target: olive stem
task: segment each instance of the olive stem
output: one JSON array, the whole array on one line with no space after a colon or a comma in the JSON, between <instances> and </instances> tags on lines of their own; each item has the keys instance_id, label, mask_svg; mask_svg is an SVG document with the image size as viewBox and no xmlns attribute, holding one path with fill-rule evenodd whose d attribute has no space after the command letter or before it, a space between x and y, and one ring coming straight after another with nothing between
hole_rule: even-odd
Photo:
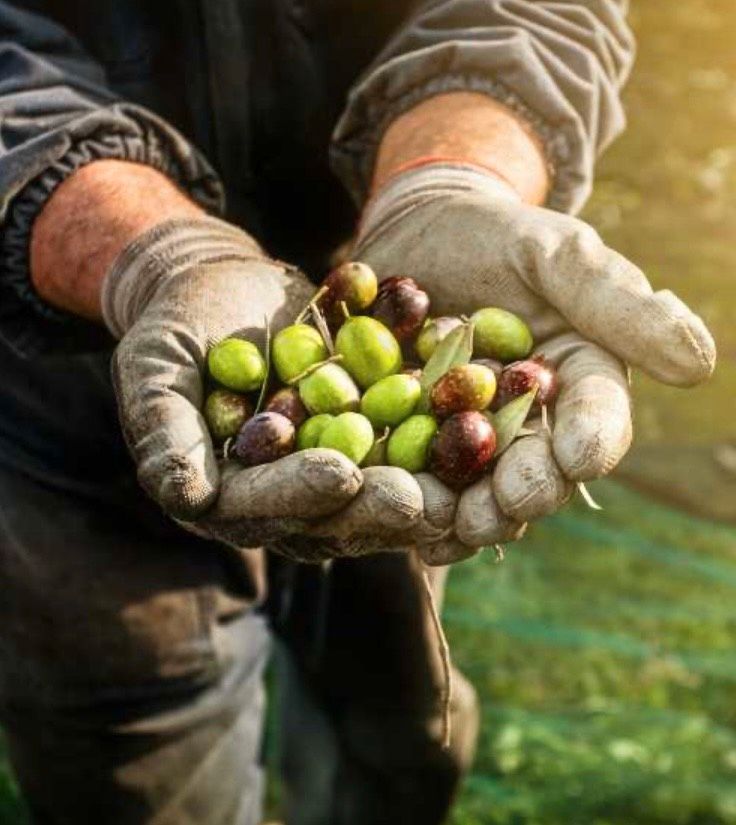
<instances>
[{"instance_id":1,"label":"olive stem","mask_svg":"<svg viewBox=\"0 0 736 825\"><path fill-rule=\"evenodd\" d=\"M541 413L542 425L546 432L550 435L552 435L551 428L549 422L548 409L546 404L541 404ZM537 383L537 390L539 386Z\"/></svg>"},{"instance_id":2,"label":"olive stem","mask_svg":"<svg viewBox=\"0 0 736 825\"><path fill-rule=\"evenodd\" d=\"M329 291L329 287L323 284L317 291L305 307L300 312L294 320L294 325L303 323L310 311L312 303L316 303Z\"/></svg>"},{"instance_id":3,"label":"olive stem","mask_svg":"<svg viewBox=\"0 0 736 825\"><path fill-rule=\"evenodd\" d=\"M442 666L444 681L442 693L442 746L445 750L449 749L451 740L451 717L452 677L450 663L450 651L446 636L443 629L427 568L422 562L421 564L423 583L432 621L437 638Z\"/></svg>"},{"instance_id":4,"label":"olive stem","mask_svg":"<svg viewBox=\"0 0 736 825\"><path fill-rule=\"evenodd\" d=\"M307 377L320 368L330 363L338 362L343 359L343 354L335 354L324 360L311 365L294 377L289 380L288 385L292 386L298 383L302 379Z\"/></svg>"},{"instance_id":5,"label":"olive stem","mask_svg":"<svg viewBox=\"0 0 736 825\"><path fill-rule=\"evenodd\" d=\"M254 414L258 414L262 407L264 400L270 377L271 358L270 354L271 348L271 329L270 322L267 316L264 316L265 332L265 356L266 371L255 410Z\"/></svg>"},{"instance_id":6,"label":"olive stem","mask_svg":"<svg viewBox=\"0 0 736 825\"><path fill-rule=\"evenodd\" d=\"M493 545L496 557L496 563L500 563L505 560L505 556L506 552L505 547L501 544L498 543Z\"/></svg>"},{"instance_id":7,"label":"olive stem","mask_svg":"<svg viewBox=\"0 0 736 825\"><path fill-rule=\"evenodd\" d=\"M334 355L335 351L334 344L328 325L322 312L316 303L313 300L310 304L310 309L314 323L321 336L330 355Z\"/></svg>"},{"instance_id":8,"label":"olive stem","mask_svg":"<svg viewBox=\"0 0 736 825\"><path fill-rule=\"evenodd\" d=\"M592 496L583 482L577 482L576 486L581 496L589 508L599 511L603 510L603 507L598 504Z\"/></svg>"},{"instance_id":9,"label":"olive stem","mask_svg":"<svg viewBox=\"0 0 736 825\"><path fill-rule=\"evenodd\" d=\"M340 307L346 321L350 320L351 316L346 301L340 301Z\"/></svg>"}]
</instances>

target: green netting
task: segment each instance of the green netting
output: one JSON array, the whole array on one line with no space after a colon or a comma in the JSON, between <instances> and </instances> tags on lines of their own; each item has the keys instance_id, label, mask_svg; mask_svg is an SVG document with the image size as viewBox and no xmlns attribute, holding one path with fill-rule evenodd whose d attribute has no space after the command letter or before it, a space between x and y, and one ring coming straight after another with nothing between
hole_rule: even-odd
<instances>
[{"instance_id":1,"label":"green netting","mask_svg":"<svg viewBox=\"0 0 736 825\"><path fill-rule=\"evenodd\" d=\"M526 539L498 566L489 553L456 568L448 591L445 618L455 660L476 685L482 702L483 726L477 760L452 820L453 825L564 825L628 825L632 823L736 823L736 529L716 526L650 503L611 482L597 484L596 495L606 510L595 514L580 503L534 527Z\"/></svg>"}]
</instances>

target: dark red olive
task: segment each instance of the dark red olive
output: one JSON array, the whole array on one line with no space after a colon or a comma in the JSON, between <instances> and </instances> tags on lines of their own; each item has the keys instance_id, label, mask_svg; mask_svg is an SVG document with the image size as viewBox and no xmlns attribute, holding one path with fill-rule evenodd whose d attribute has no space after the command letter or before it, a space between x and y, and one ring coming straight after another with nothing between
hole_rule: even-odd
<instances>
[{"instance_id":1,"label":"dark red olive","mask_svg":"<svg viewBox=\"0 0 736 825\"><path fill-rule=\"evenodd\" d=\"M264 408L264 412L274 412L279 413L289 419L297 429L308 417L308 413L302 401L297 389L292 387L286 387L276 391L269 399Z\"/></svg>"},{"instance_id":2,"label":"dark red olive","mask_svg":"<svg viewBox=\"0 0 736 825\"><path fill-rule=\"evenodd\" d=\"M518 397L537 387L537 393L533 404L538 410L541 406L551 404L557 396L559 385L556 369L540 355L531 359L514 362L504 367L498 380L497 394L493 405L494 409L498 409Z\"/></svg>"},{"instance_id":3,"label":"dark red olive","mask_svg":"<svg viewBox=\"0 0 736 825\"><path fill-rule=\"evenodd\" d=\"M429 312L430 300L426 292L422 290L413 278L394 276L386 279L380 283L377 297L372 306L371 311L372 316L388 327L399 341L405 341L417 334L423 325Z\"/></svg>"},{"instance_id":4,"label":"dark red olive","mask_svg":"<svg viewBox=\"0 0 736 825\"><path fill-rule=\"evenodd\" d=\"M237 437L234 448L235 455L247 466L253 466L272 462L292 452L295 444L295 428L291 421L285 416L275 412L263 412L249 419L242 427Z\"/></svg>"},{"instance_id":5,"label":"dark red olive","mask_svg":"<svg viewBox=\"0 0 736 825\"><path fill-rule=\"evenodd\" d=\"M430 452L429 468L439 480L454 489L462 489L477 480L487 467L494 454L496 446L496 434L492 425L482 413L473 411L454 414L442 424L433 441Z\"/></svg>"}]
</instances>

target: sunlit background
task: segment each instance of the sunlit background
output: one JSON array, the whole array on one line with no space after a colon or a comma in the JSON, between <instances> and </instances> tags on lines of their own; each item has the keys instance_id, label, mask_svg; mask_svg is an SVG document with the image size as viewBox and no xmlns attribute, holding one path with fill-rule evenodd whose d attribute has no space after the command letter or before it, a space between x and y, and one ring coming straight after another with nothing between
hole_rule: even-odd
<instances>
[{"instance_id":1,"label":"sunlit background","mask_svg":"<svg viewBox=\"0 0 736 825\"><path fill-rule=\"evenodd\" d=\"M452 825L662 825L736 823L736 526L736 479L736 32L735 0L633 0L632 20L639 39L640 56L626 95L630 129L600 163L596 190L585 213L611 244L643 267L657 288L672 288L702 314L716 334L721 362L711 384L692 393L663 388L636 377L637 445L617 480L590 486L605 511L596 514L579 501L533 529L499 566L488 553L458 567L452 577L444 613L455 660L475 683L482 701L483 727L475 769L465 784ZM0 824L15 825L24 821L10 774L0 760Z\"/></svg>"}]
</instances>

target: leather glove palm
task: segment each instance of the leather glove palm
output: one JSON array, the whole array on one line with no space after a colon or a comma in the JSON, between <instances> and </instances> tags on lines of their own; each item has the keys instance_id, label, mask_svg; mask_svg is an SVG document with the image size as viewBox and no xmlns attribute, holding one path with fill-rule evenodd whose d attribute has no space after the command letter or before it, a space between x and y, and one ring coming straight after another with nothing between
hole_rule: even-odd
<instances>
[{"instance_id":1,"label":"leather glove palm","mask_svg":"<svg viewBox=\"0 0 736 825\"><path fill-rule=\"evenodd\" d=\"M368 203L354 255L372 266L381 278L398 274L414 277L430 294L434 316L468 314L483 306L500 306L522 316L532 329L537 353L549 358L558 368L560 387L550 436L537 425L538 434L517 440L500 458L492 475L462 493L455 516L455 533L470 547L507 540L519 534L523 522L554 512L570 495L574 482L594 479L611 471L629 447L632 432L627 364L641 369L660 382L690 387L711 375L715 360L715 344L703 322L669 291L654 292L642 271L605 245L593 229L573 217L522 203L512 190L480 170L460 164L433 164L396 176Z\"/></svg>"}]
</instances>

